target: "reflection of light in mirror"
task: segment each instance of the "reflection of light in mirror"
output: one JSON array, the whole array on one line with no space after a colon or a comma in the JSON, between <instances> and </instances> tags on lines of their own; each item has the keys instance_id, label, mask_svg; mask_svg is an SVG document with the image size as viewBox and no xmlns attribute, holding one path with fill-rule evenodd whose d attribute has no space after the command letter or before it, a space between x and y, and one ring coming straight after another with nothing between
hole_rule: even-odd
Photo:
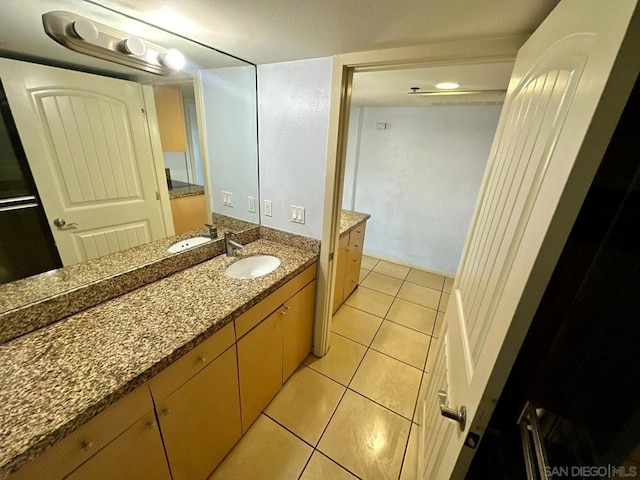
<instances>
[{"instance_id":1,"label":"reflection of light in mirror","mask_svg":"<svg viewBox=\"0 0 640 480\"><path fill-rule=\"evenodd\" d=\"M200 30L200 26L179 14L178 12L167 9L155 12L150 15L148 22L155 25L162 26L165 28L169 28L173 31L178 32L196 32Z\"/></svg>"},{"instance_id":2,"label":"reflection of light in mirror","mask_svg":"<svg viewBox=\"0 0 640 480\"><path fill-rule=\"evenodd\" d=\"M369 432L366 441L367 445L374 453L378 454L386 447L387 443L387 434L384 422L377 421L374 426L373 430Z\"/></svg>"}]
</instances>

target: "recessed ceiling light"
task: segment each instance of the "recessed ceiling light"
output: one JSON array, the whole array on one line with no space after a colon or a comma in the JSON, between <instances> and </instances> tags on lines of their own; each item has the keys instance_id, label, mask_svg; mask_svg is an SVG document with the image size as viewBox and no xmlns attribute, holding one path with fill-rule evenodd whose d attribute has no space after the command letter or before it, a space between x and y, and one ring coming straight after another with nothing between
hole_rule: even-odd
<instances>
[{"instance_id":1,"label":"recessed ceiling light","mask_svg":"<svg viewBox=\"0 0 640 480\"><path fill-rule=\"evenodd\" d=\"M439 83L434 86L438 89L445 90L451 90L459 88L461 86L457 83L453 82L441 82L443 83Z\"/></svg>"}]
</instances>

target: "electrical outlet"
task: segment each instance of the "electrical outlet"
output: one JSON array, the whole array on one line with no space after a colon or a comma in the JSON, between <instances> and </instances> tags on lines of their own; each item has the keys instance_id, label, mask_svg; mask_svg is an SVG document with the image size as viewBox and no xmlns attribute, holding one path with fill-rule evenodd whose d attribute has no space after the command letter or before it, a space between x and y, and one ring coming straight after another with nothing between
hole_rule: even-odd
<instances>
[{"instance_id":1,"label":"electrical outlet","mask_svg":"<svg viewBox=\"0 0 640 480\"><path fill-rule=\"evenodd\" d=\"M255 203L255 198L251 196L249 196L248 199L248 211L252 213L255 213L256 204Z\"/></svg>"},{"instance_id":2,"label":"electrical outlet","mask_svg":"<svg viewBox=\"0 0 640 480\"><path fill-rule=\"evenodd\" d=\"M291 221L294 223L304 224L305 222L305 209L306 208L297 206L291 205Z\"/></svg>"},{"instance_id":3,"label":"electrical outlet","mask_svg":"<svg viewBox=\"0 0 640 480\"><path fill-rule=\"evenodd\" d=\"M232 197L232 193L230 192L224 191L222 192L223 196L223 205L226 206L231 207L233 206Z\"/></svg>"},{"instance_id":4,"label":"electrical outlet","mask_svg":"<svg viewBox=\"0 0 640 480\"><path fill-rule=\"evenodd\" d=\"M264 203L264 215L267 216L271 217L272 215L272 201L268 200L265 200Z\"/></svg>"}]
</instances>

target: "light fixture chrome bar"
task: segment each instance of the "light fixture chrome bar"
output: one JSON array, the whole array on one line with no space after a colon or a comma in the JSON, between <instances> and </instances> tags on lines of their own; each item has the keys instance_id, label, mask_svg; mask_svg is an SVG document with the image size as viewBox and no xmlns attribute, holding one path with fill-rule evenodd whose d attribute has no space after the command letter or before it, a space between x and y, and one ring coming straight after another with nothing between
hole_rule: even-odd
<instances>
[{"instance_id":1,"label":"light fixture chrome bar","mask_svg":"<svg viewBox=\"0 0 640 480\"><path fill-rule=\"evenodd\" d=\"M427 96L445 96L470 95L491 94L504 95L507 91L503 89L498 89L496 90L449 90L427 91L415 91L407 92L408 95Z\"/></svg>"}]
</instances>

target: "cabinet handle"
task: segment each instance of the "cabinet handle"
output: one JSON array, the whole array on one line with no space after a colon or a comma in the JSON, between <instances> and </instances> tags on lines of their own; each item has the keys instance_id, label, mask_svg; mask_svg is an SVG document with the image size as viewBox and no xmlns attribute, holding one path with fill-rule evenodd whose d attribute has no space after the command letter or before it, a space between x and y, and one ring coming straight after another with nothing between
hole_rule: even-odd
<instances>
[{"instance_id":1,"label":"cabinet handle","mask_svg":"<svg viewBox=\"0 0 640 480\"><path fill-rule=\"evenodd\" d=\"M160 413L162 414L160 415L166 416L170 413L171 409L169 408L163 408Z\"/></svg>"},{"instance_id":2,"label":"cabinet handle","mask_svg":"<svg viewBox=\"0 0 640 480\"><path fill-rule=\"evenodd\" d=\"M82 452L86 452L93 447L93 443L91 441L87 441L85 440L81 442L80 447L80 448Z\"/></svg>"},{"instance_id":3,"label":"cabinet handle","mask_svg":"<svg viewBox=\"0 0 640 480\"><path fill-rule=\"evenodd\" d=\"M199 356L198 355L197 360L199 363L204 364L206 361L206 357L204 356Z\"/></svg>"},{"instance_id":4,"label":"cabinet handle","mask_svg":"<svg viewBox=\"0 0 640 480\"><path fill-rule=\"evenodd\" d=\"M284 305L282 310L280 312L279 311L280 315L285 315L290 308L289 306L285 305Z\"/></svg>"},{"instance_id":5,"label":"cabinet handle","mask_svg":"<svg viewBox=\"0 0 640 480\"><path fill-rule=\"evenodd\" d=\"M156 427L157 426L157 422L154 420L153 420L146 423L146 426L148 429L152 429Z\"/></svg>"}]
</instances>

